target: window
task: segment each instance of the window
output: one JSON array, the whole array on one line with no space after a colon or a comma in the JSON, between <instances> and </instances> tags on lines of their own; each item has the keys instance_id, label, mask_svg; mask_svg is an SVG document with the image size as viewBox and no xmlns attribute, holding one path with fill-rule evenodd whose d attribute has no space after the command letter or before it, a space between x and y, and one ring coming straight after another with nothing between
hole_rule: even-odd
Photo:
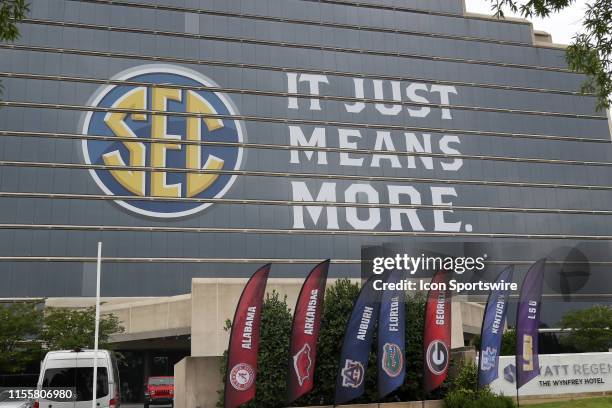
<instances>
[{"instance_id":1,"label":"window","mask_svg":"<svg viewBox=\"0 0 612 408\"><path fill-rule=\"evenodd\" d=\"M91 401L93 396L92 388L93 376L93 368L89 367L81 367L79 368L54 368L46 370L43 381L42 388L71 388L76 390L77 397L75 401ZM99 367L97 378L97 398L101 398L107 396L109 391L108 382L108 375L106 367Z\"/></svg>"}]
</instances>

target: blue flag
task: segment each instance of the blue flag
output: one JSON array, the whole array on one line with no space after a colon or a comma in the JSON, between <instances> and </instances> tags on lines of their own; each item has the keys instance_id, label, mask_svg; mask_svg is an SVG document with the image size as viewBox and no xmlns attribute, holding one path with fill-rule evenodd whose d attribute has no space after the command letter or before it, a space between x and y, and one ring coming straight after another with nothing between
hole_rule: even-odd
<instances>
[{"instance_id":1,"label":"blue flag","mask_svg":"<svg viewBox=\"0 0 612 408\"><path fill-rule=\"evenodd\" d=\"M483 387L489 384L493 381L498 378L498 372L499 356L501 348L509 297L508 291L501 284L506 283L511 281L513 274L513 267L509 266L500 273L495 282L500 288L491 289L484 312L481 336L481 345L479 355L479 387Z\"/></svg>"},{"instance_id":2,"label":"blue flag","mask_svg":"<svg viewBox=\"0 0 612 408\"><path fill-rule=\"evenodd\" d=\"M394 286L402 280L402 273L397 270L390 272L386 282L392 287L382 292L378 328L378 390L380 399L392 392L403 384L405 376L405 292L402 290L394 290Z\"/></svg>"},{"instance_id":3,"label":"blue flag","mask_svg":"<svg viewBox=\"0 0 612 408\"><path fill-rule=\"evenodd\" d=\"M375 329L379 314L380 300L380 292L374 289L373 281L382 279L379 275L373 275L363 286L353 308L346 329L340 357L335 392L335 406L344 403L359 397L364 393L365 374L367 369Z\"/></svg>"}]
</instances>

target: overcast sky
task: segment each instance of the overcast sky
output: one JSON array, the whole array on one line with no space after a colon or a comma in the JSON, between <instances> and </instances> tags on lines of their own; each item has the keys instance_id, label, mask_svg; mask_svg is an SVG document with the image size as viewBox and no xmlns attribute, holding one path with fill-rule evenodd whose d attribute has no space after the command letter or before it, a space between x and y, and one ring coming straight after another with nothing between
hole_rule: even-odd
<instances>
[{"instance_id":1,"label":"overcast sky","mask_svg":"<svg viewBox=\"0 0 612 408\"><path fill-rule=\"evenodd\" d=\"M560 13L554 14L545 19L532 19L535 29L545 31L551 34L554 42L561 44L570 44L574 35L580 30L582 18L584 15L586 0L577 0L573 5L564 10ZM486 0L465 0L468 11L486 14L493 14L491 10L491 2ZM506 11L506 15L510 16L512 14Z\"/></svg>"}]
</instances>

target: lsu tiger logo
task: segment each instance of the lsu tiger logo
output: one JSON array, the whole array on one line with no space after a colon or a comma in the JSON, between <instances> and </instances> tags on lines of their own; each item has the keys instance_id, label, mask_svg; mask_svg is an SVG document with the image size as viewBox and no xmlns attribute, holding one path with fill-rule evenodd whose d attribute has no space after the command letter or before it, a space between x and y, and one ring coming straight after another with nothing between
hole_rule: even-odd
<instances>
[{"instance_id":1,"label":"lsu tiger logo","mask_svg":"<svg viewBox=\"0 0 612 408\"><path fill-rule=\"evenodd\" d=\"M89 105L100 109L85 114L81 132L94 138L81 141L85 163L97 166L89 171L97 184L108 196L118 196L116 203L129 210L142 215L159 218L174 218L195 214L212 204L198 199L220 198L228 191L237 175L222 172L240 169L244 134L241 123L232 117L238 113L227 96L207 89L219 86L198 72L179 67L166 65L149 65L121 72L114 80L126 81L125 85L112 85L101 87L92 98ZM208 145L203 142L232 142L224 145ZM105 140L94 140L96 136L103 136Z\"/></svg>"}]
</instances>

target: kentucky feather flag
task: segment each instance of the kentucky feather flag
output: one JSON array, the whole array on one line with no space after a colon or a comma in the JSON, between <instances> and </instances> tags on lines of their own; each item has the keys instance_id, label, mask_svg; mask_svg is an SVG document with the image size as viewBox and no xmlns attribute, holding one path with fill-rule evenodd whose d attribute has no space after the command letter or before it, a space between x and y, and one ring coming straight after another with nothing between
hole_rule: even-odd
<instances>
[{"instance_id":1,"label":"kentucky feather flag","mask_svg":"<svg viewBox=\"0 0 612 408\"><path fill-rule=\"evenodd\" d=\"M432 285L437 284L439 287L430 289L427 297L424 328L424 390L427 393L441 386L447 376L450 362L451 340L451 298L450 294L449 283L451 271L441 270L434 275L431 281Z\"/></svg>"},{"instance_id":2,"label":"kentucky feather flag","mask_svg":"<svg viewBox=\"0 0 612 408\"><path fill-rule=\"evenodd\" d=\"M540 374L538 347L540 316L545 266L546 261L543 259L538 261L530 267L523 281L518 308L517 317L517 341L516 364L516 383L518 389L531 380Z\"/></svg>"},{"instance_id":3,"label":"kentucky feather flag","mask_svg":"<svg viewBox=\"0 0 612 408\"><path fill-rule=\"evenodd\" d=\"M257 369L257 358L259 346L261 314L266 285L270 269L270 263L256 271L246 284L237 306L232 324L227 361L227 374L225 384L224 408L235 408L255 398L255 384Z\"/></svg>"},{"instance_id":4,"label":"kentucky feather flag","mask_svg":"<svg viewBox=\"0 0 612 408\"><path fill-rule=\"evenodd\" d=\"M324 297L329 264L329 259L316 266L309 274L302 287L297 301L293 320L289 359L288 396L288 404L314 389L314 372L316 363L317 343L324 302Z\"/></svg>"},{"instance_id":5,"label":"kentucky feather flag","mask_svg":"<svg viewBox=\"0 0 612 408\"><path fill-rule=\"evenodd\" d=\"M509 297L508 290L501 286L491 290L486 305L483 320L481 335L481 345L479 353L479 387L486 386L498 378L498 373L499 357L501 348ZM501 284L511 281L513 274L513 267L510 266L501 271L494 283Z\"/></svg>"},{"instance_id":6,"label":"kentucky feather flag","mask_svg":"<svg viewBox=\"0 0 612 408\"><path fill-rule=\"evenodd\" d=\"M365 374L367 370L372 343L380 305L380 292L374 289L373 280L380 279L379 275L374 275L365 282L356 301L348 321L341 352L335 390L335 406L344 403L363 395L364 390Z\"/></svg>"},{"instance_id":7,"label":"kentucky feather flag","mask_svg":"<svg viewBox=\"0 0 612 408\"><path fill-rule=\"evenodd\" d=\"M378 390L380 399L392 392L403 384L405 376L405 295L404 290L384 290L381 296L381 300L378 327ZM402 279L402 273L398 270L394 270L389 275L386 282L393 285L399 283Z\"/></svg>"}]
</instances>

